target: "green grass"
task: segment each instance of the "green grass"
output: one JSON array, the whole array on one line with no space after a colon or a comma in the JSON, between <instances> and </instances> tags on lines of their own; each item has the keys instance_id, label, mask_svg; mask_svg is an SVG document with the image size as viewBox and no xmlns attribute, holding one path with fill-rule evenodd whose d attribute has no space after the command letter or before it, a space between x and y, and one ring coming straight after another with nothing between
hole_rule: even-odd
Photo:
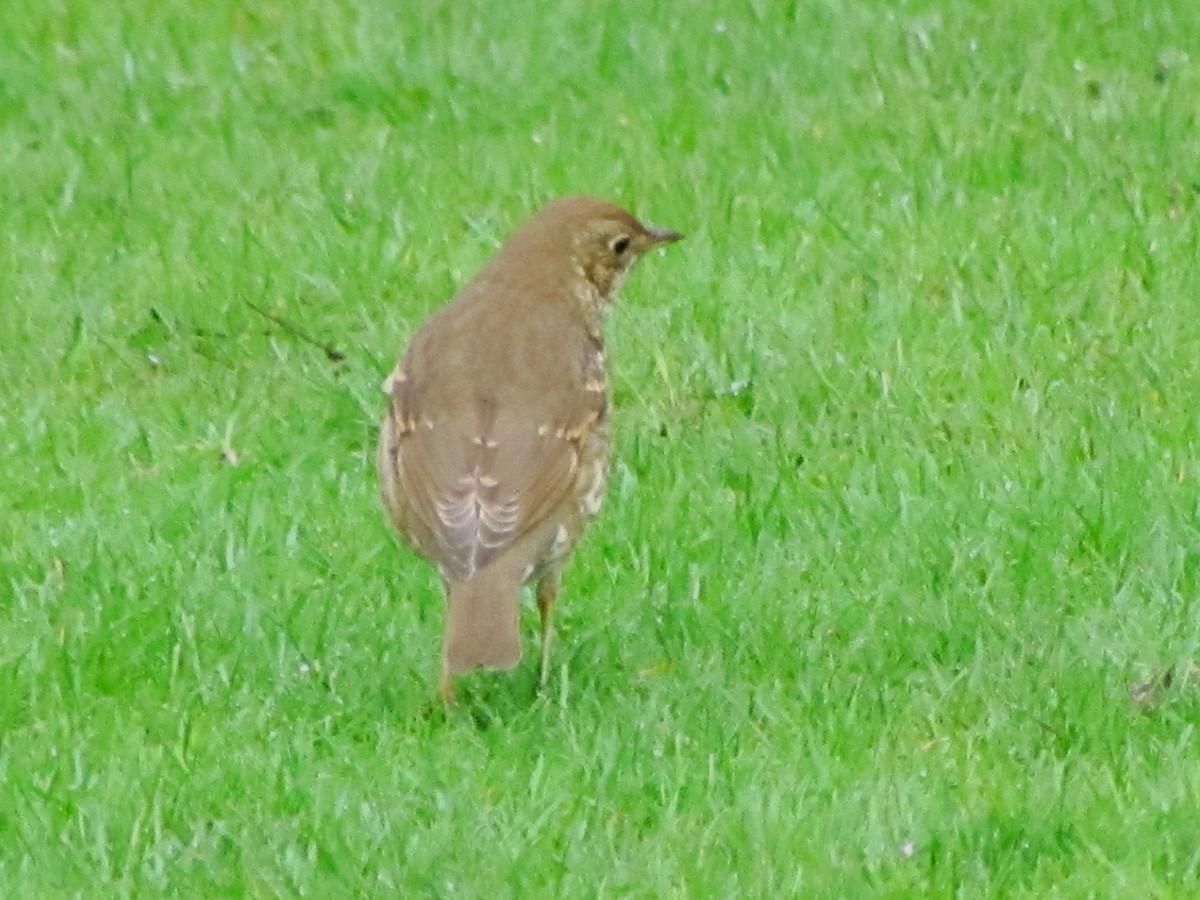
<instances>
[{"instance_id":1,"label":"green grass","mask_svg":"<svg viewBox=\"0 0 1200 900\"><path fill-rule=\"evenodd\" d=\"M1200 891L1200 687L1182 675L1200 654L1200 261L1200 16L1193 3L1042 2L555 3L534 14L483 3L62 1L0 8L0 466L0 896L721 897L1191 897ZM534 701L532 657L515 675L474 677L459 710L430 713L442 612L435 574L396 545L375 498L372 445L384 402L378 385L407 338L541 201L576 191L600 194L689 239L640 265L610 321L618 451L607 505L567 572L551 688ZM1148 678L1165 684L1145 709L1129 693Z\"/></svg>"}]
</instances>

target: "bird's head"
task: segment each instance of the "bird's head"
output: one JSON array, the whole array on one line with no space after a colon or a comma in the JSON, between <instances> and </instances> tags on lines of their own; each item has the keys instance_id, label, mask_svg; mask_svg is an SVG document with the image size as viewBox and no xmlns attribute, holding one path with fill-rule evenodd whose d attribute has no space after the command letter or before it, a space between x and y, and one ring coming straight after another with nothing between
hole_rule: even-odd
<instances>
[{"instance_id":1,"label":"bird's head","mask_svg":"<svg viewBox=\"0 0 1200 900\"><path fill-rule=\"evenodd\" d=\"M528 258L542 257L548 271L556 269L555 262L563 263L566 276L578 279L603 301L609 301L619 288L628 272L640 257L653 248L679 240L683 236L678 232L645 226L629 213L616 205L589 196L571 196L556 200L544 206L515 234L506 247Z\"/></svg>"},{"instance_id":2,"label":"bird's head","mask_svg":"<svg viewBox=\"0 0 1200 900\"><path fill-rule=\"evenodd\" d=\"M581 214L573 230L573 261L583 276L605 300L611 299L623 282L626 275L641 256L654 248L682 239L679 232L645 226L625 210L610 204L585 198L567 198L580 200Z\"/></svg>"}]
</instances>

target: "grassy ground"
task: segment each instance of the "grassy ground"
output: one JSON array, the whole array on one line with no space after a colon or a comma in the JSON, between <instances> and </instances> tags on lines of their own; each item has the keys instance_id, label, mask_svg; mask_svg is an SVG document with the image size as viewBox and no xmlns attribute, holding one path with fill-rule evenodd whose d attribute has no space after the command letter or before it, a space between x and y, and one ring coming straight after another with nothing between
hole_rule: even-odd
<instances>
[{"instance_id":1,"label":"grassy ground","mask_svg":"<svg viewBox=\"0 0 1200 900\"><path fill-rule=\"evenodd\" d=\"M1190 897L1200 890L1200 686L1190 676L1200 637L1200 427L1199 202L1200 15L1193 0L1148 4L1045 2L556 3L530 15L498 3L63 1L0 8L0 466L0 896ZM384 401L378 384L406 338L542 200L585 190L617 201L689 238L640 266L611 321L619 448L608 504L568 571L551 691L534 702L532 659L515 676L474 678L461 710L429 715L442 607L434 574L395 545L374 496L373 440Z\"/></svg>"}]
</instances>

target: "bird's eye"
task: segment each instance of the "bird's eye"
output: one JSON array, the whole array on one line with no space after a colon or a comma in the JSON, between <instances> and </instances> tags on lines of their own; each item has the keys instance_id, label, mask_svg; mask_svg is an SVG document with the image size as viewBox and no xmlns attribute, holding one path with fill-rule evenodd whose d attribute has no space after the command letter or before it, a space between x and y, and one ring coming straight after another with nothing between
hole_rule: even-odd
<instances>
[{"instance_id":1,"label":"bird's eye","mask_svg":"<svg viewBox=\"0 0 1200 900\"><path fill-rule=\"evenodd\" d=\"M624 254L629 248L631 241L630 237L626 235L620 235L612 240L610 246L614 253L618 255Z\"/></svg>"}]
</instances>

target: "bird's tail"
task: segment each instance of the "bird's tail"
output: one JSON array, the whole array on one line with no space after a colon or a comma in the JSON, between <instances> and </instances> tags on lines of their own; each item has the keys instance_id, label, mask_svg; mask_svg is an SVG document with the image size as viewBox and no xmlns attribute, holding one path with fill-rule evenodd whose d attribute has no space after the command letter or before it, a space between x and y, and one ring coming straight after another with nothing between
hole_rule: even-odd
<instances>
[{"instance_id":1,"label":"bird's tail","mask_svg":"<svg viewBox=\"0 0 1200 900\"><path fill-rule=\"evenodd\" d=\"M518 573L508 572L506 566L493 564L464 581L450 580L448 587L448 605L444 643L445 670L450 674L457 674L481 667L496 669L512 669L520 660L522 654L519 628L521 578Z\"/></svg>"}]
</instances>

